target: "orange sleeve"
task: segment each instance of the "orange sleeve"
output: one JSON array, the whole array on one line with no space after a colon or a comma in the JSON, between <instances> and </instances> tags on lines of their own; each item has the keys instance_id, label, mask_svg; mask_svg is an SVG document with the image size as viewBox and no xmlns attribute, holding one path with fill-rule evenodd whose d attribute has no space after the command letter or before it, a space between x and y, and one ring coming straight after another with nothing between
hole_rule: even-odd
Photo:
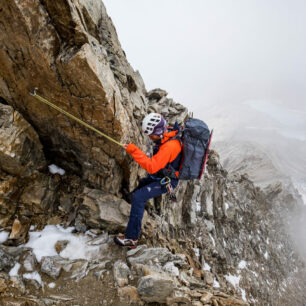
<instances>
[{"instance_id":1,"label":"orange sleeve","mask_svg":"<svg viewBox=\"0 0 306 306\"><path fill-rule=\"evenodd\" d=\"M153 174L164 168L168 163L173 161L181 151L181 146L179 140L171 140L162 145L159 150L157 154L150 158L141 150L134 144L129 144L126 150L142 168L144 168L148 173Z\"/></svg>"}]
</instances>

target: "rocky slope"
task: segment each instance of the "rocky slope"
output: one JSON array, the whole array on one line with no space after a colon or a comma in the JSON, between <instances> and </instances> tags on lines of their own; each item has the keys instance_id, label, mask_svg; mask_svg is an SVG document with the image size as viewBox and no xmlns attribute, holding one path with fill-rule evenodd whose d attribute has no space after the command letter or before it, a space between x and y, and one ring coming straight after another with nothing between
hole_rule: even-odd
<instances>
[{"instance_id":1,"label":"rocky slope","mask_svg":"<svg viewBox=\"0 0 306 306\"><path fill-rule=\"evenodd\" d=\"M0 8L0 140L0 225L3 244L0 248L0 292L3 305L101 305L121 305L154 303L205 305L280 305L289 299L292 305L300 305L304 297L303 282L294 282L303 271L303 264L288 238L284 213L301 206L291 194L281 195L281 185L271 185L262 191L245 175L228 172L221 166L217 152L212 151L209 157L206 176L200 181L180 182L176 192L178 201L174 204L166 196L149 201L143 227L140 247L132 251L120 250L113 244L111 235L124 230L128 218L130 206L126 199L124 190L131 191L144 172L124 152L121 148L35 100L29 94L36 86L41 95L123 143L134 141L147 152L149 144L138 126L144 115L151 111L161 112L171 124L176 120L181 123L188 117L188 109L168 98L164 90L158 89L147 92L140 75L131 68L120 45L113 25L101 1L4 0ZM72 240L58 239L51 243L52 255L39 256L30 245L25 244L33 234L48 225L73 226L76 239L94 247L85 257L69 258L65 253L73 244ZM53 162L66 170L64 175L50 173L47 166Z\"/></svg>"}]
</instances>

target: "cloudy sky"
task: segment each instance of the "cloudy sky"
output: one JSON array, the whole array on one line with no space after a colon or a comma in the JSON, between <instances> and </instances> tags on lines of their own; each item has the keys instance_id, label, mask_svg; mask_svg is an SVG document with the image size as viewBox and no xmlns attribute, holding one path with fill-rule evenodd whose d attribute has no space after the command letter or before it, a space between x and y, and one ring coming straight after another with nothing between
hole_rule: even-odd
<instances>
[{"instance_id":1,"label":"cloudy sky","mask_svg":"<svg viewBox=\"0 0 306 306\"><path fill-rule=\"evenodd\" d=\"M302 177L306 184L306 23L306 0L144 0L103 0L108 12L116 27L120 41L129 61L135 70L139 70L145 82L147 90L159 87L168 91L170 97L189 108L195 116L207 122L209 126L215 129L215 140L231 139L242 140L248 139L266 144L269 151L273 150L278 159L278 164L286 166L283 171ZM291 154L289 167L287 151Z\"/></svg>"},{"instance_id":2,"label":"cloudy sky","mask_svg":"<svg viewBox=\"0 0 306 306\"><path fill-rule=\"evenodd\" d=\"M239 144L235 154L242 159L245 153L243 143L248 141L265 152L279 172L275 180L284 175L292 179L306 203L306 0L103 0L108 12L116 27L120 41L129 61L135 70L139 70L149 91L154 88L166 89L174 100L186 106L194 112L194 116L203 120L215 129L213 143L225 144L226 149ZM306 245L305 240L306 230L305 221L295 219L291 232L293 239L301 248L301 254L306 254ZM220 159L236 158L224 150Z\"/></svg>"},{"instance_id":3,"label":"cloudy sky","mask_svg":"<svg viewBox=\"0 0 306 306\"><path fill-rule=\"evenodd\" d=\"M285 105L290 104L293 108L306 110L306 94L305 90L306 80L306 1L300 0L188 0L104 0L107 10L115 25L122 45L132 66L142 74L148 90L158 87L166 89L175 100L204 115L207 106L219 104L236 103L251 99L256 100L269 99Z\"/></svg>"}]
</instances>

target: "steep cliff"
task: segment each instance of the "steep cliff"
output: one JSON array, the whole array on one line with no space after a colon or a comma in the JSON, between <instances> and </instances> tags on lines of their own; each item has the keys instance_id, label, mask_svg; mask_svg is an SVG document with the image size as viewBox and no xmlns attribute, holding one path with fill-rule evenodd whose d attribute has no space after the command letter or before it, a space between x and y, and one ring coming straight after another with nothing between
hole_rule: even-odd
<instances>
[{"instance_id":1,"label":"steep cliff","mask_svg":"<svg viewBox=\"0 0 306 306\"><path fill-rule=\"evenodd\" d=\"M140 75L129 64L118 40L116 31L101 1L71 0L4 0L0 7L0 222L1 229L0 264L0 291L3 305L71 305L77 303L92 305L107 304L119 305L156 303L204 305L280 305L289 300L292 305L300 305L304 298L304 283L298 281L303 273L303 264L286 233L287 219L283 216L293 209L304 209L290 193L283 193L281 183L261 190L245 175L226 171L220 164L218 153L211 150L205 175L201 181L180 182L176 192L178 202L174 203L165 196L148 202L139 249L128 252L117 248L112 241L113 234L124 230L129 214L130 206L124 199L125 190L131 191L144 172L126 154L123 149L36 100L29 93L37 87L39 93L57 105L123 143L134 142L147 152L148 143L139 126L145 114L152 111L161 112L171 124L176 121L183 123L188 116L188 109L168 98L165 90L157 89L147 92ZM38 238L48 234L44 250L37 250ZM47 166L53 163L65 169L60 174ZM86 248L80 255L76 248Z\"/></svg>"}]
</instances>

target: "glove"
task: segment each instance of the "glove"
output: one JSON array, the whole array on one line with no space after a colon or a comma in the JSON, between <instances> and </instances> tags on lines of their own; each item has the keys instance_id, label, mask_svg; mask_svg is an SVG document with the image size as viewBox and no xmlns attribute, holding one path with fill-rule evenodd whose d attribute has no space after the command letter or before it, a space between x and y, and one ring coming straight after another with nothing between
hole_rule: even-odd
<instances>
[{"instance_id":1,"label":"glove","mask_svg":"<svg viewBox=\"0 0 306 306\"><path fill-rule=\"evenodd\" d=\"M131 143L127 145L126 149L127 153L131 154L137 150L139 149L135 144Z\"/></svg>"}]
</instances>

